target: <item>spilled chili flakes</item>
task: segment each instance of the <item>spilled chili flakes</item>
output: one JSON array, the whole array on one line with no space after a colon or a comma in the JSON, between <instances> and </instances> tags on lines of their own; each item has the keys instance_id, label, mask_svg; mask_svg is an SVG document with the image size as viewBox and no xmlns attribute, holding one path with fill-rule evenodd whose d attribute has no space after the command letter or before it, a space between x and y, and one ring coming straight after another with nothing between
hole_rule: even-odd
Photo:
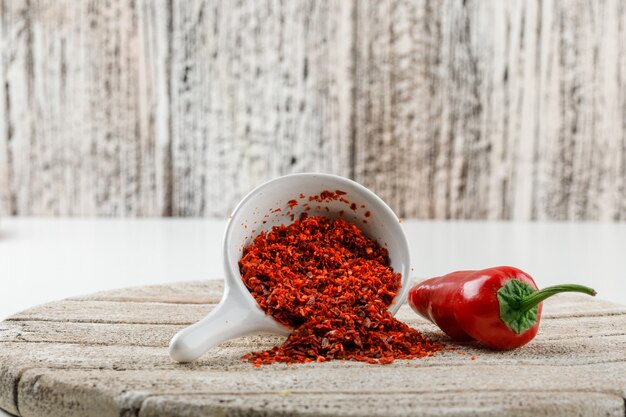
<instances>
[{"instance_id":1,"label":"spilled chili flakes","mask_svg":"<svg viewBox=\"0 0 626 417\"><path fill-rule=\"evenodd\" d=\"M356 226L341 219L334 220L313 215L287 226L274 226L270 232L263 232L254 239L253 243L244 249L239 265L243 281L262 309L281 323L291 327L293 331L283 344L266 351L248 353L244 358L256 366L278 362L288 363L321 362L336 359L343 359L385 364L401 359L421 358L443 350L443 345L427 340L416 330L395 319L387 309L401 286L401 276L390 268L388 251L364 235Z\"/></svg>"},{"instance_id":2,"label":"spilled chili flakes","mask_svg":"<svg viewBox=\"0 0 626 417\"><path fill-rule=\"evenodd\" d=\"M296 206L298 205L298 201L294 199L290 200L289 199L288 204L289 208L292 209Z\"/></svg>"},{"instance_id":3,"label":"spilled chili flakes","mask_svg":"<svg viewBox=\"0 0 626 417\"><path fill-rule=\"evenodd\" d=\"M328 190L324 190L318 195L312 195L308 197L308 201L326 202L338 200L349 204L347 200L340 196L348 194L346 192L339 190L337 190L334 192Z\"/></svg>"}]
</instances>

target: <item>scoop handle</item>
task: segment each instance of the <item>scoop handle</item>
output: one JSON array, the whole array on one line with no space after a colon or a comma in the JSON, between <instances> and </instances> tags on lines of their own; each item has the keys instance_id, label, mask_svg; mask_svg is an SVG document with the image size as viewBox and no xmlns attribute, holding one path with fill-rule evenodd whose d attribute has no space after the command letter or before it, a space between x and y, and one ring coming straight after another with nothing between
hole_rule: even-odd
<instances>
[{"instance_id":1,"label":"scoop handle","mask_svg":"<svg viewBox=\"0 0 626 417\"><path fill-rule=\"evenodd\" d=\"M175 361L184 363L193 361L215 346L230 339L250 334L259 331L258 323L250 317L251 313L245 302L241 302L239 291L227 290L219 304L206 317L194 324L178 332L170 341L169 350L170 357Z\"/></svg>"}]
</instances>

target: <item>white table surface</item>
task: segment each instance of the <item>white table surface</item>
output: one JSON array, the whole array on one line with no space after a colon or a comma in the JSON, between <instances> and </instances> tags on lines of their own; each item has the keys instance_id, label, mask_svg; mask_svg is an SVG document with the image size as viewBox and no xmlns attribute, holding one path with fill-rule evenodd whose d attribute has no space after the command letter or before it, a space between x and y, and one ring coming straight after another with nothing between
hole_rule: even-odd
<instances>
[{"instance_id":1,"label":"white table surface","mask_svg":"<svg viewBox=\"0 0 626 417\"><path fill-rule=\"evenodd\" d=\"M67 297L114 288L190 280L222 279L221 239L227 220L188 219L78 219L0 218L0 319L31 306ZM411 247L412 264L415 277L430 277L461 269L478 269L499 265L511 265L519 267L532 275L540 287L567 282L584 284L595 287L601 298L626 304L626 224L604 223L551 223L406 221L403 225Z\"/></svg>"}]
</instances>

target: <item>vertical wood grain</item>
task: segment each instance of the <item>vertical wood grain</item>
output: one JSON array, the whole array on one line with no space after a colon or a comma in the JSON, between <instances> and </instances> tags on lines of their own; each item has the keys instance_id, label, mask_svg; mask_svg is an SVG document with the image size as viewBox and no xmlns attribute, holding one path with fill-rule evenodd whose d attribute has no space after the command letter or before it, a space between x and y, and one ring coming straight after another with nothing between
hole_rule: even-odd
<instances>
[{"instance_id":1,"label":"vertical wood grain","mask_svg":"<svg viewBox=\"0 0 626 417\"><path fill-rule=\"evenodd\" d=\"M356 178L382 195L403 216L427 218L585 219L611 220L624 218L625 165L624 94L624 10L623 2L608 0L595 2L511 1L418 1L359 2L357 16L356 139Z\"/></svg>"},{"instance_id":2,"label":"vertical wood grain","mask_svg":"<svg viewBox=\"0 0 626 417\"><path fill-rule=\"evenodd\" d=\"M139 90L138 94L139 132L140 149L145 149L150 153L143 157L151 166L141 178L141 186L148 198L149 205L140 207L144 214L170 216L172 212L171 190L172 186L171 119L170 105L171 95L170 86L172 51L172 4L170 0L139 0L137 8L138 44L138 74Z\"/></svg>"},{"instance_id":3,"label":"vertical wood grain","mask_svg":"<svg viewBox=\"0 0 626 417\"><path fill-rule=\"evenodd\" d=\"M32 133L30 92L32 88L29 75L32 71L31 35L29 29L29 2L13 2L2 0L0 4L0 43L1 47L0 78L0 182L0 214L18 214L16 185L22 180L18 175L19 170L14 170L13 150L21 146L20 141L14 141L14 137L20 137L30 140ZM19 97L29 98L19 100Z\"/></svg>"},{"instance_id":4,"label":"vertical wood grain","mask_svg":"<svg viewBox=\"0 0 626 417\"><path fill-rule=\"evenodd\" d=\"M492 74L493 39L504 34L493 34L494 5L483 2L398 1L378 2L359 2L358 22L357 87L356 145L357 149L356 178L382 195L403 216L426 218L473 218L502 217L498 204L491 199L490 183L494 169L491 154L493 146L492 126L489 122L491 108Z\"/></svg>"},{"instance_id":5,"label":"vertical wood grain","mask_svg":"<svg viewBox=\"0 0 626 417\"><path fill-rule=\"evenodd\" d=\"M620 1L618 9L618 18L616 26L619 34L617 38L620 46L620 53L616 59L617 63L617 67L616 76L620 87L617 91L617 108L616 110L618 123L621 122L622 149L618 154L620 170L618 175L621 180L619 191L621 197L619 205L620 211L619 220L626 221L626 86L626 51L626 5ZM615 94L614 90L611 94Z\"/></svg>"},{"instance_id":6,"label":"vertical wood grain","mask_svg":"<svg viewBox=\"0 0 626 417\"><path fill-rule=\"evenodd\" d=\"M10 58L4 61L4 83L9 94L9 106L3 114L4 123L10 126L4 140L9 149L11 161L5 169L10 170L12 196L7 210L21 214L50 215L142 215L159 214L161 202L156 199L154 140L146 131L145 115L139 114L146 109L139 105L140 83L137 13L135 1L118 0L109 2L86 2L28 1L6 2L2 19L9 32L15 34L15 39L7 39L3 46L3 53Z\"/></svg>"},{"instance_id":7,"label":"vertical wood grain","mask_svg":"<svg viewBox=\"0 0 626 417\"><path fill-rule=\"evenodd\" d=\"M580 2L567 6L560 1L544 5L546 19L542 33L543 59L539 77L544 95L539 102L542 124L539 128L539 156L537 160L538 177L540 181L536 198L537 218L622 220L626 214L623 207L625 174L624 153L626 138L624 127L625 110L624 97L624 57L626 50L624 23L626 16L623 2L607 0L600 2Z\"/></svg>"},{"instance_id":8,"label":"vertical wood grain","mask_svg":"<svg viewBox=\"0 0 626 417\"><path fill-rule=\"evenodd\" d=\"M351 80L351 3L341 1L305 2L248 1L244 2L180 1L174 3L173 17L172 100L173 179L172 198L174 215L226 215L248 190L268 179L293 172L320 171L349 175Z\"/></svg>"},{"instance_id":9,"label":"vertical wood grain","mask_svg":"<svg viewBox=\"0 0 626 417\"><path fill-rule=\"evenodd\" d=\"M623 1L487 0L286 1L136 0L86 1L0 0L0 214L35 215L224 216L249 189L274 176L303 171L325 171L352 177L378 192L401 216L425 218L548 219L626 220L626 6Z\"/></svg>"}]
</instances>

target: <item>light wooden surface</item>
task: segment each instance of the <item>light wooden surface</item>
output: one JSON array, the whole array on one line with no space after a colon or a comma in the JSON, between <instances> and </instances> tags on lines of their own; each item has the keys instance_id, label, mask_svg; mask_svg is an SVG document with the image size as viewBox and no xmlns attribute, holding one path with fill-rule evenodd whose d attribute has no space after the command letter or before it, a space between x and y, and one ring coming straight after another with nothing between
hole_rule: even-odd
<instances>
[{"instance_id":1,"label":"light wooden surface","mask_svg":"<svg viewBox=\"0 0 626 417\"><path fill-rule=\"evenodd\" d=\"M310 1L114 0L110 2L61 0L3 1L0 11L0 213L25 215L224 216L250 188L277 175L303 171L327 171L355 178L381 195L402 217L494 219L626 219L626 5L621 0L575 1L347 0Z\"/></svg>"},{"instance_id":2,"label":"light wooden surface","mask_svg":"<svg viewBox=\"0 0 626 417\"><path fill-rule=\"evenodd\" d=\"M0 324L0 407L19 416L98 416L317 415L424 415L429 416L478 415L545 416L550 415L623 416L626 390L626 307L579 296L559 296L546 304L540 333L531 344L512 352L491 352L469 345L428 359L398 362L387 366L373 366L360 363L340 362L288 366L274 365L257 369L241 361L241 355L253 349L263 349L280 342L280 337L247 337L227 342L214 349L194 364L178 365L169 359L166 346L170 338L178 329L203 317L220 297L222 283L206 281L156 286L106 292L56 302L19 313ZM405 305L397 317L433 337L442 337L435 327L416 315Z\"/></svg>"},{"instance_id":3,"label":"light wooden surface","mask_svg":"<svg viewBox=\"0 0 626 417\"><path fill-rule=\"evenodd\" d=\"M624 159L626 102L625 86L626 70L626 5L620 1L455 1L398 1L357 2L355 131L357 152L356 178L376 190L401 213L424 218L603 219L625 219L626 164Z\"/></svg>"}]
</instances>

